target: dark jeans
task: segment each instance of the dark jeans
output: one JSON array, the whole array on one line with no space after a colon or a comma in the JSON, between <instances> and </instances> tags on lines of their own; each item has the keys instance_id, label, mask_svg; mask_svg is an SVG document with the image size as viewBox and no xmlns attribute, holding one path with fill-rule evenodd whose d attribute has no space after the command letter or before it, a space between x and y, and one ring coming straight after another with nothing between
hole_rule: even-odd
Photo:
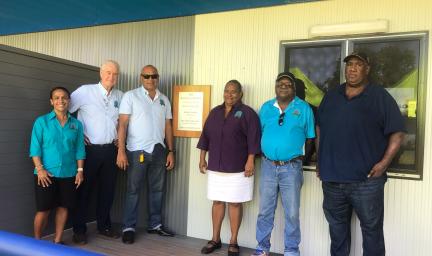
<instances>
[{"instance_id":1,"label":"dark jeans","mask_svg":"<svg viewBox=\"0 0 432 256\"><path fill-rule=\"evenodd\" d=\"M128 231L135 231L138 217L139 196L141 187L143 183L144 178L147 177L148 193L148 211L149 217L148 224L148 228L154 228L161 224L162 220L161 211L162 211L163 195L166 176L166 162L167 152L163 146L159 144L156 144L152 153L148 153L144 151L139 151L127 152L129 165L127 172L127 190L125 202L125 206L123 220L123 232ZM139 161L141 153L144 153L144 162Z\"/></svg>"},{"instance_id":2,"label":"dark jeans","mask_svg":"<svg viewBox=\"0 0 432 256\"><path fill-rule=\"evenodd\" d=\"M329 224L331 243L331 256L348 256L350 252L351 234L350 229L352 212L353 208L359 219L362 232L363 242L363 255L368 256L380 256L385 255L385 247L383 229L384 205L384 186L386 181L386 177L380 177L376 178L370 178L364 182L350 183L345 183L323 182L322 185L324 196L323 207L325 216Z\"/></svg>"},{"instance_id":3,"label":"dark jeans","mask_svg":"<svg viewBox=\"0 0 432 256\"><path fill-rule=\"evenodd\" d=\"M117 147L113 144L109 144L105 145L96 145L86 146L86 157L84 169L84 181L78 190L78 203L73 215L73 232L82 234L86 232L86 224L88 221L87 216L89 204L89 199L91 198L91 194L97 183L97 194L96 217L98 230L103 230L111 228L110 210L114 199L116 179L118 169L116 164L117 154Z\"/></svg>"}]
</instances>

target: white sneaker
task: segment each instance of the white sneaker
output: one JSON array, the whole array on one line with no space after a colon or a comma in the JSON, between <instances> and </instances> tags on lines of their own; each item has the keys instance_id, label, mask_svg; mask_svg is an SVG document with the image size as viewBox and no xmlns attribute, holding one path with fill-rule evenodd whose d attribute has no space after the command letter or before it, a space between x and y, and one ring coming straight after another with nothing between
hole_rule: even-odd
<instances>
[{"instance_id":1,"label":"white sneaker","mask_svg":"<svg viewBox=\"0 0 432 256\"><path fill-rule=\"evenodd\" d=\"M256 249L254 253L250 255L253 256L269 256L269 254L262 250Z\"/></svg>"}]
</instances>

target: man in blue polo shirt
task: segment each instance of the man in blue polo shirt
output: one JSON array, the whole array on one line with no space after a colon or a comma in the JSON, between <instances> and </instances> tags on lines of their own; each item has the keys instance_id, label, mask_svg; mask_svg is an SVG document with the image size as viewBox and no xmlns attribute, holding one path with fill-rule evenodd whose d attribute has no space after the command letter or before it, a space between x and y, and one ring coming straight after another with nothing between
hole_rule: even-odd
<instances>
[{"instance_id":1,"label":"man in blue polo shirt","mask_svg":"<svg viewBox=\"0 0 432 256\"><path fill-rule=\"evenodd\" d=\"M268 255L270 250L270 238L273 227L275 211L277 204L278 193L280 190L285 219L284 241L285 247L284 256L296 256L300 255L299 249L300 237L299 209L300 205L300 192L303 182L302 163L305 141L310 144L310 139L315 137L313 112L307 103L296 96L295 79L294 75L288 72L283 72L277 76L275 90L277 97L264 103L259 112L262 130L261 147L263 154L261 165L260 188L260 203L256 231L256 237L258 244L254 255Z\"/></svg>"},{"instance_id":2,"label":"man in blue polo shirt","mask_svg":"<svg viewBox=\"0 0 432 256\"><path fill-rule=\"evenodd\" d=\"M350 229L352 212L353 208L360 221L363 240L363 255L369 255L378 256L385 255L385 250L383 230L384 204L384 185L387 179L386 170L399 149L404 136L404 122L396 102L384 88L373 84L368 81L368 76L370 69L370 63L368 57L363 53L355 52L344 58L346 83L333 90L328 92L320 104L317 117L317 137L319 141L317 173L321 179L324 196L323 207L326 218L329 224L332 256L348 256L350 252Z\"/></svg>"}]
</instances>

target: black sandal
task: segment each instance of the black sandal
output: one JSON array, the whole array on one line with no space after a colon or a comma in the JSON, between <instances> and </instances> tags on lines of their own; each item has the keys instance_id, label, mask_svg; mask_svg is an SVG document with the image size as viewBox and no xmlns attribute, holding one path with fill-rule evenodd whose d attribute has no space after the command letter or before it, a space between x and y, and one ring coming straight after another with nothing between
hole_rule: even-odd
<instances>
[{"instance_id":1,"label":"black sandal","mask_svg":"<svg viewBox=\"0 0 432 256\"><path fill-rule=\"evenodd\" d=\"M228 249L228 256L239 256L240 254L240 246L239 248L238 244L229 244ZM230 251L230 248L233 248L237 250L235 251Z\"/></svg>"},{"instance_id":2,"label":"black sandal","mask_svg":"<svg viewBox=\"0 0 432 256\"><path fill-rule=\"evenodd\" d=\"M207 245L202 248L201 251L202 254L207 254L211 253L217 249L219 249L223 246L222 245L221 241L218 242L211 240L209 241L208 241Z\"/></svg>"}]
</instances>

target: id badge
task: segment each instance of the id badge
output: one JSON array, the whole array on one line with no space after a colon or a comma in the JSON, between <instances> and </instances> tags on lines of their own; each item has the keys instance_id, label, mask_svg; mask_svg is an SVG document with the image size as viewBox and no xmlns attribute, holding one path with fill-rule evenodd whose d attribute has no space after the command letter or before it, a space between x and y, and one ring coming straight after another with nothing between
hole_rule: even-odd
<instances>
[{"instance_id":1,"label":"id badge","mask_svg":"<svg viewBox=\"0 0 432 256\"><path fill-rule=\"evenodd\" d=\"M139 156L139 162L142 163L144 162L144 154L142 151Z\"/></svg>"}]
</instances>

